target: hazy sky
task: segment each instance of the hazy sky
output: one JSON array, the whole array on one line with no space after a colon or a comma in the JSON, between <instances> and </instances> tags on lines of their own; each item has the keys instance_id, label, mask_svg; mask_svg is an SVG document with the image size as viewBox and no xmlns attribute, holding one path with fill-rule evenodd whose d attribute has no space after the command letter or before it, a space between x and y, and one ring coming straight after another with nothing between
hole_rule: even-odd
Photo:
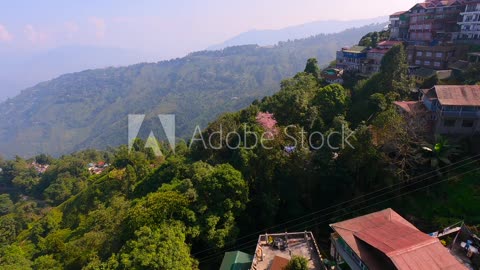
<instances>
[{"instance_id":1,"label":"hazy sky","mask_svg":"<svg viewBox=\"0 0 480 270\"><path fill-rule=\"evenodd\" d=\"M396 11L409 9L417 1L409 0L362 0L325 1L321 0L178 0L173 1L157 0L81 0L44 0L40 1L28 0L1 0L0 5L0 51L30 51L69 45L89 45L128 48L168 55L176 55L202 49L225 40L242 32L254 29L274 29L319 20L346 20L368 18L388 15Z\"/></svg>"}]
</instances>

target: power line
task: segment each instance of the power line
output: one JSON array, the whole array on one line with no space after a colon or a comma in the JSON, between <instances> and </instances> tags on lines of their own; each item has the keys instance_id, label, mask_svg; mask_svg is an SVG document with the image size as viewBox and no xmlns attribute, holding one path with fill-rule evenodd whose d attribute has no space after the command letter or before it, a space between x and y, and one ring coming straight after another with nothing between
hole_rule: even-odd
<instances>
[{"instance_id":1,"label":"power line","mask_svg":"<svg viewBox=\"0 0 480 270\"><path fill-rule=\"evenodd\" d=\"M416 184L423 182L436 176L435 174L425 178L418 181L412 182L406 184L402 182L398 183L364 194L343 202L315 211L297 218L292 219L268 228L246 235L239 238L234 241L229 242L227 245L231 245L236 243L240 240L251 237L252 236L256 236L266 231L281 227L285 225L305 218L339 206L344 204L349 203L374 194L394 187L400 185L404 185L400 189ZM475 158L480 157L480 154L473 156L454 163L451 163L443 168L447 168ZM479 160L473 160L454 168L447 170L446 173L457 169L478 161ZM412 178L411 181L428 175L437 172L437 170L434 170ZM192 257L214 249L216 248L209 248L192 254ZM330 215L332 213L328 213L325 215ZM334 213L339 211L337 210L333 213ZM378 196L373 198L377 198Z\"/></svg>"},{"instance_id":2,"label":"power line","mask_svg":"<svg viewBox=\"0 0 480 270\"><path fill-rule=\"evenodd\" d=\"M429 187L451 180L451 179L471 172L480 170L480 168L476 168L450 177L443 180L440 180L425 186L416 189L411 191L405 192L396 196L388 198L384 200L349 212L344 214L333 217L329 219L318 222L308 226L304 226L304 228L313 228L316 226L331 220L337 219L344 216L349 215L362 210L373 207L373 206L378 205L391 200L397 198L410 194ZM199 258L199 262L204 262L209 261L220 256L224 254L225 250L223 251L219 251L200 259ZM236 249L241 249L246 248L253 247L257 245L258 239L250 241L235 246ZM302 223L293 226L292 229L296 227L300 226L306 223L309 223L327 215L327 214ZM422 181L418 181L415 183L419 183ZM339 212L335 211L331 213ZM448 170L450 171L454 169Z\"/></svg>"}]
</instances>

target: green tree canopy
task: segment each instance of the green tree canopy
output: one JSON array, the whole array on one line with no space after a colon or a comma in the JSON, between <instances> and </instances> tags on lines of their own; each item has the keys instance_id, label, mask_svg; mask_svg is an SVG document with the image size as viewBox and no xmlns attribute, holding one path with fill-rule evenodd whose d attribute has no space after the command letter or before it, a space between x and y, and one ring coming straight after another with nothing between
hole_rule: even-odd
<instances>
[{"instance_id":1,"label":"green tree canopy","mask_svg":"<svg viewBox=\"0 0 480 270\"><path fill-rule=\"evenodd\" d=\"M299 256L292 256L292 258L288 263L284 270L308 270L308 261L306 258Z\"/></svg>"},{"instance_id":2,"label":"green tree canopy","mask_svg":"<svg viewBox=\"0 0 480 270\"><path fill-rule=\"evenodd\" d=\"M320 69L318 65L318 62L316 58L311 58L307 60L307 63L304 72L305 72L312 75L316 78L318 79L320 76Z\"/></svg>"},{"instance_id":3,"label":"green tree canopy","mask_svg":"<svg viewBox=\"0 0 480 270\"><path fill-rule=\"evenodd\" d=\"M185 241L185 235L183 226L179 223L163 223L158 226L158 229L152 229L148 227L143 227L135 232L135 239L128 241L120 253L120 259L121 269L128 269L141 270L146 269L175 270L189 270L197 268L195 260L191 258L189 248Z\"/></svg>"}]
</instances>

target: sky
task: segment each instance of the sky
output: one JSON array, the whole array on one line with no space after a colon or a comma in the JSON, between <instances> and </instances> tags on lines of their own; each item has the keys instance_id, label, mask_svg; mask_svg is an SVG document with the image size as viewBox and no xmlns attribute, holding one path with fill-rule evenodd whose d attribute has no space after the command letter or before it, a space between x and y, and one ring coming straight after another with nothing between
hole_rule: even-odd
<instances>
[{"instance_id":1,"label":"sky","mask_svg":"<svg viewBox=\"0 0 480 270\"><path fill-rule=\"evenodd\" d=\"M387 15L397 11L408 9L418 1L406 0L365 0L361 1L355 0L332 1L316 0L179 0L172 1L160 0L81 0L46 0L38 1L14 0L0 0L0 52L29 52L74 45L83 45L121 48L147 52L170 57L182 56L188 52L201 50L211 45L219 43L245 31L256 29L276 29L321 20L347 20L371 18Z\"/></svg>"}]
</instances>

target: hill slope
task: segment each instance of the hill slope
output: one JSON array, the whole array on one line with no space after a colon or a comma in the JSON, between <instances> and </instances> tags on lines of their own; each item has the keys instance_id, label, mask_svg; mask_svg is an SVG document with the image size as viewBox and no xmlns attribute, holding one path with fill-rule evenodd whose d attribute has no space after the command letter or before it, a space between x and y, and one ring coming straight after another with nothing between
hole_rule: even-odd
<instances>
[{"instance_id":1,"label":"hill slope","mask_svg":"<svg viewBox=\"0 0 480 270\"><path fill-rule=\"evenodd\" d=\"M112 66L122 66L137 63L149 58L145 55L139 52L124 49L105 47L75 46L65 46L48 50L31 53L26 53L0 52L0 57L2 60L0 63L0 101L3 101L10 97L13 97L23 89L30 87L40 82L51 79L63 74L93 68L102 68Z\"/></svg>"},{"instance_id":2,"label":"hill slope","mask_svg":"<svg viewBox=\"0 0 480 270\"><path fill-rule=\"evenodd\" d=\"M147 114L150 118L159 113L176 113L177 137L191 138L195 125L202 127L221 113L241 109L256 99L273 93L281 80L303 70L306 60L311 57L316 57L320 64L326 64L335 57L335 51L342 46L356 43L364 34L382 29L384 25L369 25L362 28L347 30L337 34L321 35L301 40L280 43L272 48L253 46L232 47L219 51L193 53L184 58L154 63L144 63L126 67L91 70L65 75L25 90L16 97L0 104L0 154L9 157L15 155L30 156L41 152L57 155L85 148L103 148L127 143L127 114Z\"/></svg>"},{"instance_id":3,"label":"hill slope","mask_svg":"<svg viewBox=\"0 0 480 270\"><path fill-rule=\"evenodd\" d=\"M379 17L377 18L347 21L338 21L334 20L322 21L317 21L300 25L292 26L275 30L254 30L242 33L220 44L215 45L208 48L210 50L217 50L232 46L251 44L256 44L262 46L273 45L281 41L306 38L320 33L327 34L337 33L352 28L372 24L388 22L388 17Z\"/></svg>"}]
</instances>

